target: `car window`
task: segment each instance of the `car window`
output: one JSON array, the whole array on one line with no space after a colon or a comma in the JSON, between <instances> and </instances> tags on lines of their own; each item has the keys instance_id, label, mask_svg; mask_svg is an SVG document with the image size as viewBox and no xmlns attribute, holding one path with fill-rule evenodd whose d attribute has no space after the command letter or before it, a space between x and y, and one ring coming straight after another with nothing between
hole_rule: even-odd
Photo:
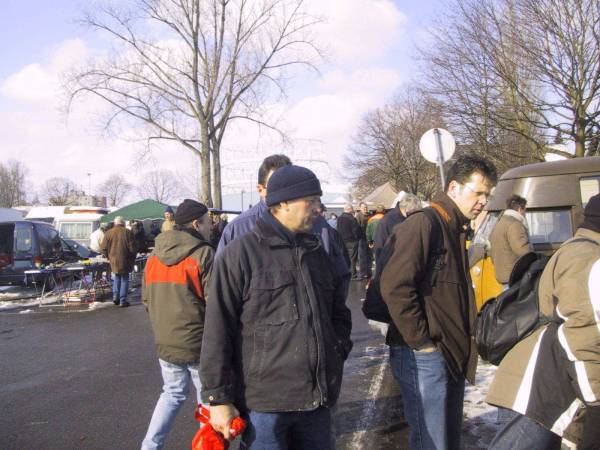
<instances>
[{"instance_id":1,"label":"car window","mask_svg":"<svg viewBox=\"0 0 600 450\"><path fill-rule=\"evenodd\" d=\"M40 248L40 252L43 258L57 258L61 256L62 252L62 245L58 233L54 228L49 226L39 225L37 228L38 235Z\"/></svg>"},{"instance_id":2,"label":"car window","mask_svg":"<svg viewBox=\"0 0 600 450\"><path fill-rule=\"evenodd\" d=\"M15 252L19 258L24 255L29 255L33 254L33 231L31 226L16 226L15 245Z\"/></svg>"},{"instance_id":3,"label":"car window","mask_svg":"<svg viewBox=\"0 0 600 450\"><path fill-rule=\"evenodd\" d=\"M478 244L486 246L484 247L489 247L489 237L492 231L499 219L501 215L499 211L494 211L488 213L486 217L474 236L473 241L473 246Z\"/></svg>"},{"instance_id":4,"label":"car window","mask_svg":"<svg viewBox=\"0 0 600 450\"><path fill-rule=\"evenodd\" d=\"M573 236L570 210L527 210L526 215L529 229L530 239L533 244L548 243L562 243Z\"/></svg>"},{"instance_id":5,"label":"car window","mask_svg":"<svg viewBox=\"0 0 600 450\"><path fill-rule=\"evenodd\" d=\"M6 224L4 225L0 225L0 254L12 254L13 250L14 235L14 231L15 227L14 224Z\"/></svg>"},{"instance_id":6,"label":"car window","mask_svg":"<svg viewBox=\"0 0 600 450\"><path fill-rule=\"evenodd\" d=\"M582 207L585 208L590 198L596 194L600 193L600 175L595 177L585 177L580 179L580 190Z\"/></svg>"},{"instance_id":7,"label":"car window","mask_svg":"<svg viewBox=\"0 0 600 450\"><path fill-rule=\"evenodd\" d=\"M92 232L92 223L61 223L60 226L60 233L61 237L68 239L78 239L82 240L89 239L90 235Z\"/></svg>"}]
</instances>

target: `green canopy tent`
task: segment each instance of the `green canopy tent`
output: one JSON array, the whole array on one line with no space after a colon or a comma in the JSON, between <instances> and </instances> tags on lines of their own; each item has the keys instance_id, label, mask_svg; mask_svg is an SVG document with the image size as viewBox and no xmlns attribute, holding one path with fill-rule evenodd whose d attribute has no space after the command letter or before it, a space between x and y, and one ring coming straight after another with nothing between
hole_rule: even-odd
<instances>
[{"instance_id":1,"label":"green canopy tent","mask_svg":"<svg viewBox=\"0 0 600 450\"><path fill-rule=\"evenodd\" d=\"M150 199L146 199L129 205L119 209L109 214L104 215L101 219L102 223L112 222L117 216L121 216L126 220L163 219L165 209L168 205ZM175 212L176 208L171 207Z\"/></svg>"}]
</instances>

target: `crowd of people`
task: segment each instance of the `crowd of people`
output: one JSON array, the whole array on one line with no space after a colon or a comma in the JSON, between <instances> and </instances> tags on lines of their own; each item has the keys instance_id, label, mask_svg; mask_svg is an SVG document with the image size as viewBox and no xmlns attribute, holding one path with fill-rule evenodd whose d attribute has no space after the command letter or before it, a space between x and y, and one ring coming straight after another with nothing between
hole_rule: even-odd
<instances>
[{"instance_id":1,"label":"crowd of people","mask_svg":"<svg viewBox=\"0 0 600 450\"><path fill-rule=\"evenodd\" d=\"M387 338L391 370L402 392L404 416L410 428L410 449L460 449L465 382L474 383L478 356L472 336L477 316L466 249L470 222L483 211L497 179L496 168L486 159L472 155L460 155L448 170L444 187L425 208L418 197L408 193L387 213L380 204L371 215L366 204L346 205L343 213L326 221L320 182L312 170L294 165L286 155L272 155L264 160L258 172L257 188L261 201L229 223L221 225L220 240L211 240L212 221L204 204L187 199L177 207L170 225L157 236L145 269L142 295L152 326L164 384L141 449L161 449L177 414L194 384L197 401L209 407L211 426L229 440L231 420L240 415L248 422L242 440L246 449L333 449L336 441L331 415L341 390L344 364L352 348L352 319L346 300L351 282L371 278L374 258L382 296L391 317ZM487 401L503 409L505 424L490 444L493 449L557 449L576 415L584 410L581 449L597 448L598 406L600 395L600 286L600 194L586 205L584 222L576 234L577 244L553 255L540 286L540 308L553 319L511 350L499 369ZM524 198L513 196L493 237L499 281L505 285L504 272L531 248L527 235ZM116 226L115 237L128 234Z\"/></svg>"}]
</instances>

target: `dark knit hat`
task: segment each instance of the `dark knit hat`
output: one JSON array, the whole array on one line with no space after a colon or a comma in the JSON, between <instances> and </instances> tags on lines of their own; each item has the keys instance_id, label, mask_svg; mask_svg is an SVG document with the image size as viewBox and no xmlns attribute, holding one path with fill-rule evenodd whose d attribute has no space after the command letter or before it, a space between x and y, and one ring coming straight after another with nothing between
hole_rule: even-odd
<instances>
[{"instance_id":1,"label":"dark knit hat","mask_svg":"<svg viewBox=\"0 0 600 450\"><path fill-rule=\"evenodd\" d=\"M185 199L178 207L174 218L177 225L184 225L202 217L208 212L208 208L203 204L197 201L190 199Z\"/></svg>"},{"instance_id":2,"label":"dark knit hat","mask_svg":"<svg viewBox=\"0 0 600 450\"><path fill-rule=\"evenodd\" d=\"M164 211L165 213L169 213L173 214L173 208L172 210L171 206L167 206Z\"/></svg>"},{"instance_id":3,"label":"dark knit hat","mask_svg":"<svg viewBox=\"0 0 600 450\"><path fill-rule=\"evenodd\" d=\"M279 168L272 174L268 181L267 190L266 203L269 207L283 202L314 195L322 195L320 183L315 174L310 170L304 167L292 165L287 165Z\"/></svg>"},{"instance_id":4,"label":"dark knit hat","mask_svg":"<svg viewBox=\"0 0 600 450\"><path fill-rule=\"evenodd\" d=\"M584 220L580 227L600 233L600 194L596 194L590 198L584 210Z\"/></svg>"}]
</instances>

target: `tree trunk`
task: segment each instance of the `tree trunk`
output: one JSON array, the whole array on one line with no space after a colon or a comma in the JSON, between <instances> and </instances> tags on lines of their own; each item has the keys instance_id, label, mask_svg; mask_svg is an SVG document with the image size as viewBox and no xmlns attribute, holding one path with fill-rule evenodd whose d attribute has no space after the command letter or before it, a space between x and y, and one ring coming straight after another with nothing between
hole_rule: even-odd
<instances>
[{"instance_id":1,"label":"tree trunk","mask_svg":"<svg viewBox=\"0 0 600 450\"><path fill-rule=\"evenodd\" d=\"M222 195L221 176L220 153L220 144L213 142L212 153L213 186L213 190L214 206L220 209L222 208Z\"/></svg>"},{"instance_id":2,"label":"tree trunk","mask_svg":"<svg viewBox=\"0 0 600 450\"><path fill-rule=\"evenodd\" d=\"M585 120L577 118L575 122L575 157L584 157L586 148L585 147L586 141L585 124Z\"/></svg>"}]
</instances>

